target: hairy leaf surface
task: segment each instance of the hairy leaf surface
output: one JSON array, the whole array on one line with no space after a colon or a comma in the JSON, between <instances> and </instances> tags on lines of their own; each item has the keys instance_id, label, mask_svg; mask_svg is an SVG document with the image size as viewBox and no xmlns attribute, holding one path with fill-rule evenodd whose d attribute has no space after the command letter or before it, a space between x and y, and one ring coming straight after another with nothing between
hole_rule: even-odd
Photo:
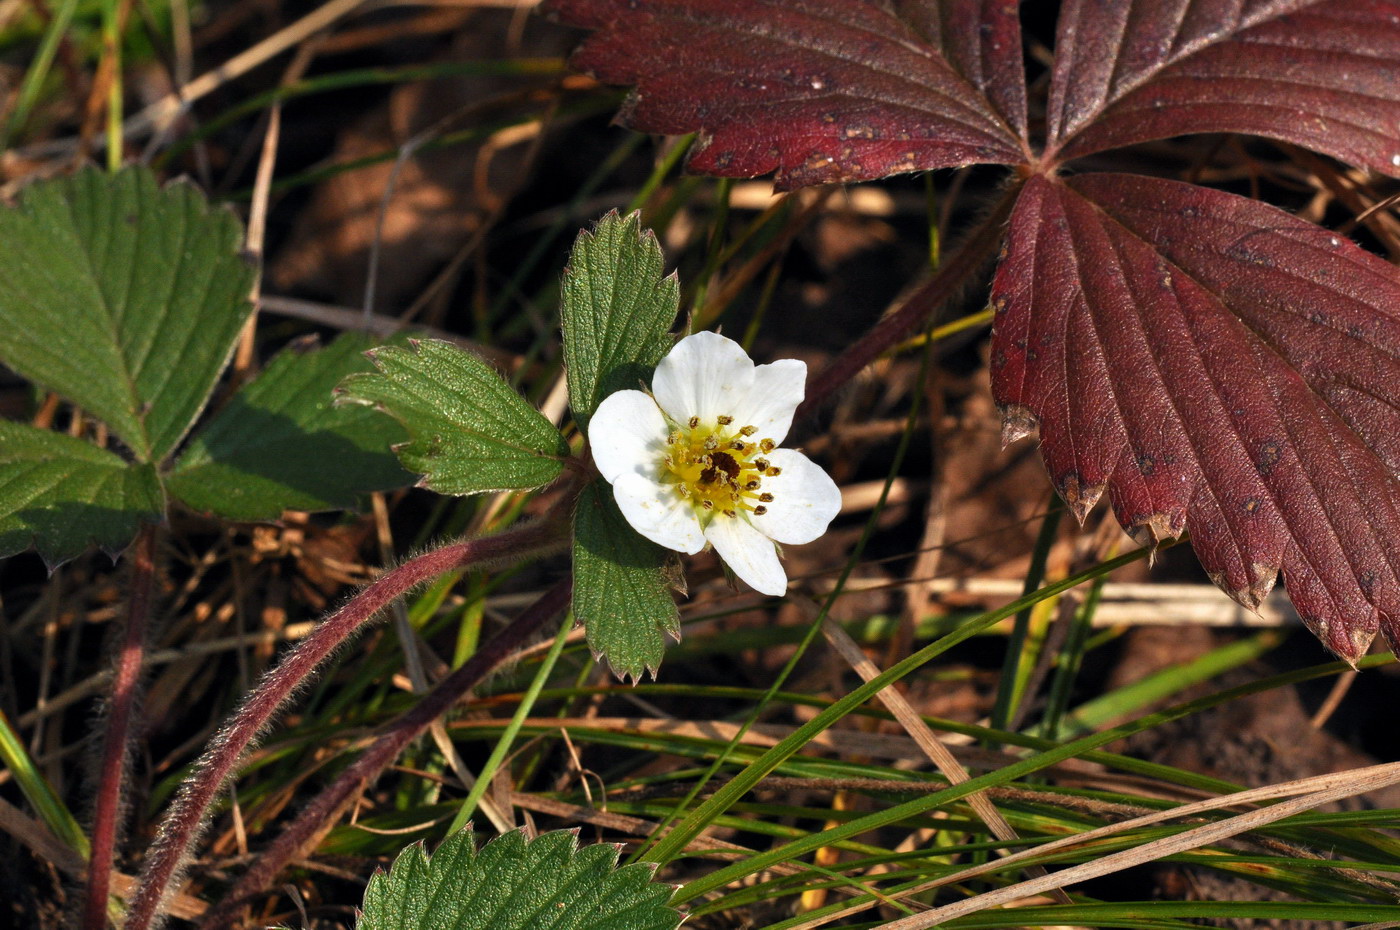
<instances>
[{"instance_id":1,"label":"hairy leaf surface","mask_svg":"<svg viewBox=\"0 0 1400 930\"><path fill-rule=\"evenodd\" d=\"M546 9L568 23L598 30L575 54L572 64L606 82L637 85L620 118L626 125L642 131L674 134L700 132L689 163L692 170L745 178L776 171L780 190L827 181L872 179L895 173L977 163L1015 163L1024 159L1025 92L1016 4L986 0L941 5L928 2L873 3L856 0L659 0L642 4L603 0L547 0Z\"/></svg>"},{"instance_id":2,"label":"hairy leaf surface","mask_svg":"<svg viewBox=\"0 0 1400 930\"><path fill-rule=\"evenodd\" d=\"M424 477L420 484L439 493L461 495L537 488L557 478L569 451L563 436L486 362L446 341L413 341L409 348L386 346L369 352L377 371L348 376L339 389L342 401L374 405L399 420L412 438L394 449L405 468Z\"/></svg>"},{"instance_id":3,"label":"hairy leaf surface","mask_svg":"<svg viewBox=\"0 0 1400 930\"><path fill-rule=\"evenodd\" d=\"M1008 440L1039 426L1044 460L1057 488L1081 520L1106 488L1120 522L1146 546L1189 530L1201 563L1225 590L1247 607L1258 606L1281 569L1297 611L1332 650L1355 660L1378 632L1400 645L1400 490L1400 271L1341 237L1258 202L1196 186L1128 175L1090 174L1062 182L1037 177L1028 182L1012 218L1010 246L994 283L993 389L1007 413Z\"/></svg>"},{"instance_id":4,"label":"hairy leaf surface","mask_svg":"<svg viewBox=\"0 0 1400 930\"><path fill-rule=\"evenodd\" d=\"M517 830L492 839L478 851L470 829L447 837L430 858L419 843L401 852L388 872L377 872L369 882L356 930L638 930L674 930L680 923L680 913L666 906L672 888L652 881L653 866L643 862L617 867L618 847L606 843L579 847L576 831L552 831L529 841Z\"/></svg>"},{"instance_id":5,"label":"hairy leaf surface","mask_svg":"<svg viewBox=\"0 0 1400 930\"><path fill-rule=\"evenodd\" d=\"M1122 145L1189 133L1241 131L1291 142L1376 170L1400 176L1400 2L1393 0L1139 0L1108 3L1069 0L1060 13L1049 114L1050 147L1065 160Z\"/></svg>"},{"instance_id":6,"label":"hairy leaf surface","mask_svg":"<svg viewBox=\"0 0 1400 930\"><path fill-rule=\"evenodd\" d=\"M679 287L675 275L663 276L664 257L652 231L642 231L639 213L623 218L614 212L604 217L593 230L579 233L563 276L561 310L564 354L571 407L581 429L586 430L588 421L601 399L619 390L634 389L644 380L649 381L653 370L672 345L668 332L678 313Z\"/></svg>"},{"instance_id":7,"label":"hairy leaf surface","mask_svg":"<svg viewBox=\"0 0 1400 930\"><path fill-rule=\"evenodd\" d=\"M346 333L329 346L317 348L297 344L281 352L255 380L241 389L191 441L168 479L168 488L187 505L233 519L248 520L271 519L287 508L314 511L353 507L361 494L404 486L414 479L399 466L390 446L406 438L404 429L390 417L367 406L333 405L332 391L347 375L372 369L363 353L373 345L369 337Z\"/></svg>"},{"instance_id":8,"label":"hairy leaf surface","mask_svg":"<svg viewBox=\"0 0 1400 930\"><path fill-rule=\"evenodd\" d=\"M143 521L156 522L164 515L164 498L153 466L131 465L114 454L81 439L0 419L0 558L34 547L50 566L72 559L94 543L114 553L126 547Z\"/></svg>"},{"instance_id":9,"label":"hairy leaf surface","mask_svg":"<svg viewBox=\"0 0 1400 930\"><path fill-rule=\"evenodd\" d=\"M71 177L35 183L23 191L18 209L0 209L0 360L30 380L57 393L106 423L143 461L157 463L170 452L200 413L252 306L247 299L254 268L240 256L241 230L232 213L211 209L195 187L177 182L160 190L149 171L133 168L109 175L89 168Z\"/></svg>"},{"instance_id":10,"label":"hairy leaf surface","mask_svg":"<svg viewBox=\"0 0 1400 930\"><path fill-rule=\"evenodd\" d=\"M680 618L665 572L667 551L634 531L618 508L610 488L596 480L581 492L575 515L573 552L575 577L573 607L577 619L585 626L591 651L605 658L618 678L638 680L649 670L655 676L663 657L667 638L680 639Z\"/></svg>"}]
</instances>

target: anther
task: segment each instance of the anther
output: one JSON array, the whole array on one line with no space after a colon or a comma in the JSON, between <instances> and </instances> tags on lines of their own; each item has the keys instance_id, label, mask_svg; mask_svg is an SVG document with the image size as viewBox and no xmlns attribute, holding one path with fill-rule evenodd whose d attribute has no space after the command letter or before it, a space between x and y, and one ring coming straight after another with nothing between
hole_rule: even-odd
<instances>
[{"instance_id":1,"label":"anther","mask_svg":"<svg viewBox=\"0 0 1400 930\"><path fill-rule=\"evenodd\" d=\"M766 514L767 508L762 505L754 507L753 511L754 515L759 516Z\"/></svg>"},{"instance_id":2,"label":"anther","mask_svg":"<svg viewBox=\"0 0 1400 930\"><path fill-rule=\"evenodd\" d=\"M765 503L773 502L774 498L773 494L765 492L759 496L759 500Z\"/></svg>"},{"instance_id":3,"label":"anther","mask_svg":"<svg viewBox=\"0 0 1400 930\"><path fill-rule=\"evenodd\" d=\"M761 472L765 472L766 473L770 466L770 463L765 458L758 458L753 463L754 468Z\"/></svg>"},{"instance_id":4,"label":"anther","mask_svg":"<svg viewBox=\"0 0 1400 930\"><path fill-rule=\"evenodd\" d=\"M765 476L770 477L774 477L778 476L782 473L782 469L779 467L767 467L764 471Z\"/></svg>"},{"instance_id":5,"label":"anther","mask_svg":"<svg viewBox=\"0 0 1400 930\"><path fill-rule=\"evenodd\" d=\"M686 497L690 496L690 489L686 483L680 483L675 487L681 497Z\"/></svg>"},{"instance_id":6,"label":"anther","mask_svg":"<svg viewBox=\"0 0 1400 930\"><path fill-rule=\"evenodd\" d=\"M675 445L680 443L680 434L673 432L668 435L667 443L670 445Z\"/></svg>"},{"instance_id":7,"label":"anther","mask_svg":"<svg viewBox=\"0 0 1400 930\"><path fill-rule=\"evenodd\" d=\"M668 455L663 458L663 462L666 467L670 468L674 467L674 462L673 457Z\"/></svg>"},{"instance_id":8,"label":"anther","mask_svg":"<svg viewBox=\"0 0 1400 930\"><path fill-rule=\"evenodd\" d=\"M726 415L722 415L717 418L718 425L725 426L732 424L734 420L733 416Z\"/></svg>"},{"instance_id":9,"label":"anther","mask_svg":"<svg viewBox=\"0 0 1400 930\"><path fill-rule=\"evenodd\" d=\"M703 443L703 448L707 451L716 451L719 447L719 441L715 436L711 435L706 437Z\"/></svg>"},{"instance_id":10,"label":"anther","mask_svg":"<svg viewBox=\"0 0 1400 930\"><path fill-rule=\"evenodd\" d=\"M756 426L751 425L746 425L740 429L740 434L746 437L754 435L758 431Z\"/></svg>"},{"instance_id":11,"label":"anther","mask_svg":"<svg viewBox=\"0 0 1400 930\"><path fill-rule=\"evenodd\" d=\"M690 429L694 429L698 427L699 423L699 416L691 416L688 421L688 426Z\"/></svg>"},{"instance_id":12,"label":"anther","mask_svg":"<svg viewBox=\"0 0 1400 930\"><path fill-rule=\"evenodd\" d=\"M713 509L714 505L713 501L709 500L703 500L699 503L701 503L702 508L708 511Z\"/></svg>"},{"instance_id":13,"label":"anther","mask_svg":"<svg viewBox=\"0 0 1400 930\"><path fill-rule=\"evenodd\" d=\"M755 479L751 479L744 485L745 489L750 491L757 490L761 485L761 481L756 478Z\"/></svg>"},{"instance_id":14,"label":"anther","mask_svg":"<svg viewBox=\"0 0 1400 930\"><path fill-rule=\"evenodd\" d=\"M727 516L732 517L736 517L736 512L731 509L726 509L722 512Z\"/></svg>"},{"instance_id":15,"label":"anther","mask_svg":"<svg viewBox=\"0 0 1400 930\"><path fill-rule=\"evenodd\" d=\"M731 449L742 452L745 448L745 443L741 440L733 440L730 444Z\"/></svg>"},{"instance_id":16,"label":"anther","mask_svg":"<svg viewBox=\"0 0 1400 930\"><path fill-rule=\"evenodd\" d=\"M761 440L759 444L760 449L765 453L771 453L776 447L776 443L771 439L766 438Z\"/></svg>"}]
</instances>

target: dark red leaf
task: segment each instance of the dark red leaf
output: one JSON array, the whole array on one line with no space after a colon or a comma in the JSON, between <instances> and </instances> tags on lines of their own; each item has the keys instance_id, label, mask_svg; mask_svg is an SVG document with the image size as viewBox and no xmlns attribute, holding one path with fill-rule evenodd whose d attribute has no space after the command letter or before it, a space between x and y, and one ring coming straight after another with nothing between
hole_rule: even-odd
<instances>
[{"instance_id":1,"label":"dark red leaf","mask_svg":"<svg viewBox=\"0 0 1400 930\"><path fill-rule=\"evenodd\" d=\"M1062 160L1136 142L1198 132L1244 132L1292 142L1377 171L1400 175L1400 3L1393 0L1140 0L1118 2L1068 0L1060 15L1048 118L1051 150Z\"/></svg>"},{"instance_id":2,"label":"dark red leaf","mask_svg":"<svg viewBox=\"0 0 1400 930\"><path fill-rule=\"evenodd\" d=\"M689 166L695 171L746 178L776 171L780 190L818 182L874 179L896 173L975 163L1020 163L1028 158L1024 142L1025 92L1015 0L965 0L940 4L917 0L546 0L545 9L564 21L596 31L575 54L572 64L606 82L637 85L619 119L636 130L672 134L700 132Z\"/></svg>"},{"instance_id":3,"label":"dark red leaf","mask_svg":"<svg viewBox=\"0 0 1400 930\"><path fill-rule=\"evenodd\" d=\"M1378 632L1400 647L1400 326L1400 270L1335 234L1256 201L1187 184L1120 174L1091 174L1065 181L1036 177L1028 181L1013 214L1009 247L994 282L993 389L1005 413L1008 442L1039 426L1043 457L1056 487L1081 520L1106 488L1119 521L1145 546L1188 530L1202 564L1221 587L1249 608L1268 593L1280 568L1297 611L1330 649L1354 661Z\"/></svg>"}]
</instances>

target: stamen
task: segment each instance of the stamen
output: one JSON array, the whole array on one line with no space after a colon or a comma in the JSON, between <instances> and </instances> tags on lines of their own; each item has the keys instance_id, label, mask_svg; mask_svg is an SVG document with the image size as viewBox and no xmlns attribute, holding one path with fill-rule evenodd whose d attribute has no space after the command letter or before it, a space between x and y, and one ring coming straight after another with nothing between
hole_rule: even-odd
<instances>
[{"instance_id":1,"label":"stamen","mask_svg":"<svg viewBox=\"0 0 1400 930\"><path fill-rule=\"evenodd\" d=\"M758 458L753 463L754 468L761 472L766 473L770 466L769 461L763 458Z\"/></svg>"},{"instance_id":2,"label":"stamen","mask_svg":"<svg viewBox=\"0 0 1400 930\"><path fill-rule=\"evenodd\" d=\"M680 437L679 433L673 432L668 435L667 442L670 445L677 445L680 441Z\"/></svg>"},{"instance_id":3,"label":"stamen","mask_svg":"<svg viewBox=\"0 0 1400 930\"><path fill-rule=\"evenodd\" d=\"M756 426L747 425L740 429L740 434L746 437L754 435L758 431Z\"/></svg>"},{"instance_id":4,"label":"stamen","mask_svg":"<svg viewBox=\"0 0 1400 930\"><path fill-rule=\"evenodd\" d=\"M758 444L763 453L771 453L776 447L776 443L771 439L765 438Z\"/></svg>"},{"instance_id":5,"label":"stamen","mask_svg":"<svg viewBox=\"0 0 1400 930\"><path fill-rule=\"evenodd\" d=\"M722 512L727 516L732 517L736 517L736 512L731 509L726 509Z\"/></svg>"},{"instance_id":6,"label":"stamen","mask_svg":"<svg viewBox=\"0 0 1400 930\"><path fill-rule=\"evenodd\" d=\"M764 471L765 476L770 477L774 477L778 476L782 473L782 469L779 467L767 467Z\"/></svg>"},{"instance_id":7,"label":"stamen","mask_svg":"<svg viewBox=\"0 0 1400 930\"><path fill-rule=\"evenodd\" d=\"M688 485L682 482L682 483L677 484L676 489L681 497L688 497L691 493Z\"/></svg>"},{"instance_id":8,"label":"stamen","mask_svg":"<svg viewBox=\"0 0 1400 930\"><path fill-rule=\"evenodd\" d=\"M766 514L767 510L766 506L758 505L753 510L754 515L759 516Z\"/></svg>"},{"instance_id":9,"label":"stamen","mask_svg":"<svg viewBox=\"0 0 1400 930\"><path fill-rule=\"evenodd\" d=\"M735 440L730 443L730 448L737 451L744 451L745 447L745 443L741 440Z\"/></svg>"},{"instance_id":10,"label":"stamen","mask_svg":"<svg viewBox=\"0 0 1400 930\"><path fill-rule=\"evenodd\" d=\"M734 420L733 416L725 415L720 415L717 419L718 425L725 426L732 424Z\"/></svg>"},{"instance_id":11,"label":"stamen","mask_svg":"<svg viewBox=\"0 0 1400 930\"><path fill-rule=\"evenodd\" d=\"M761 481L756 478L755 479L751 479L744 485L745 489L750 491L757 490L761 485Z\"/></svg>"},{"instance_id":12,"label":"stamen","mask_svg":"<svg viewBox=\"0 0 1400 930\"><path fill-rule=\"evenodd\" d=\"M719 448L719 441L713 434L705 438L703 442L703 448L707 451L714 451Z\"/></svg>"},{"instance_id":13,"label":"stamen","mask_svg":"<svg viewBox=\"0 0 1400 930\"><path fill-rule=\"evenodd\" d=\"M759 496L759 500L765 503L773 502L774 498L774 495L770 493L765 492Z\"/></svg>"},{"instance_id":14,"label":"stamen","mask_svg":"<svg viewBox=\"0 0 1400 930\"><path fill-rule=\"evenodd\" d=\"M714 504L712 500L705 499L700 502L702 508L708 511L714 509Z\"/></svg>"},{"instance_id":15,"label":"stamen","mask_svg":"<svg viewBox=\"0 0 1400 930\"><path fill-rule=\"evenodd\" d=\"M696 429L699 424L699 416L691 416L688 421L688 427L691 429Z\"/></svg>"}]
</instances>

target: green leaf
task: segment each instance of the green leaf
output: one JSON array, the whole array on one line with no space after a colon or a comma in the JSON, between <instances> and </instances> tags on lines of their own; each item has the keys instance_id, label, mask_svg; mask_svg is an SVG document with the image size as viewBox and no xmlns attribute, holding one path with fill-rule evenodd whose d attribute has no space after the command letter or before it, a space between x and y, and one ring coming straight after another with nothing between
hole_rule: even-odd
<instances>
[{"instance_id":1,"label":"green leaf","mask_svg":"<svg viewBox=\"0 0 1400 930\"><path fill-rule=\"evenodd\" d=\"M108 425L142 461L156 463L171 451L201 411L250 310L247 298L255 270L240 255L241 229L232 213L212 209L192 186L178 182L160 190L148 170L132 168L111 175L88 169L70 177L35 183L24 190L17 209L0 209L0 255L4 255L4 272L0 276L0 360L25 377L76 404Z\"/></svg>"},{"instance_id":2,"label":"green leaf","mask_svg":"<svg viewBox=\"0 0 1400 930\"><path fill-rule=\"evenodd\" d=\"M615 211L604 217L593 230L579 233L563 276L561 313L567 378L571 407L582 430L601 399L621 389L636 389L651 373L673 343L667 331L677 316L679 289L675 274L663 277L663 254L651 230L642 231L638 212L621 219Z\"/></svg>"},{"instance_id":3,"label":"green leaf","mask_svg":"<svg viewBox=\"0 0 1400 930\"><path fill-rule=\"evenodd\" d=\"M665 905L673 889L650 880L655 866L646 862L617 867L618 848L608 843L578 847L576 831L552 831L527 842L519 830L496 837L477 851L470 829L448 837L430 858L420 842L403 850L387 873L377 872L369 881L357 930L629 930L675 930L681 922L681 913Z\"/></svg>"},{"instance_id":4,"label":"green leaf","mask_svg":"<svg viewBox=\"0 0 1400 930\"><path fill-rule=\"evenodd\" d=\"M386 347L369 352L378 372L349 376L340 387L342 400L375 405L403 423L412 440L395 448L404 467L425 477L419 484L444 494L464 495L494 491L532 489L558 478L570 450L558 430L514 390L486 362L446 341L413 341L410 348Z\"/></svg>"},{"instance_id":5,"label":"green leaf","mask_svg":"<svg viewBox=\"0 0 1400 930\"><path fill-rule=\"evenodd\" d=\"M399 423L370 407L333 405L333 391L347 375L372 369L363 353L374 344L368 336L346 333L324 349L298 343L280 353L258 378L240 390L189 444L168 479L167 488L190 507L238 520L272 519L287 508L312 511L353 507L363 493L404 486L412 482L391 451L391 446L406 437Z\"/></svg>"},{"instance_id":6,"label":"green leaf","mask_svg":"<svg viewBox=\"0 0 1400 930\"><path fill-rule=\"evenodd\" d=\"M113 453L67 435L0 420L0 557L11 555L34 545L50 567L73 557L94 543L113 553L128 545L143 521L159 521L164 510L161 486L152 465L130 465Z\"/></svg>"},{"instance_id":7,"label":"green leaf","mask_svg":"<svg viewBox=\"0 0 1400 930\"><path fill-rule=\"evenodd\" d=\"M665 574L668 551L641 536L625 521L607 485L597 480L582 490L575 516L573 553L575 577L573 599L574 616L585 626L591 651L606 658L617 677L639 679L644 671L657 672L664 653L667 635L680 640L679 614Z\"/></svg>"}]
</instances>

